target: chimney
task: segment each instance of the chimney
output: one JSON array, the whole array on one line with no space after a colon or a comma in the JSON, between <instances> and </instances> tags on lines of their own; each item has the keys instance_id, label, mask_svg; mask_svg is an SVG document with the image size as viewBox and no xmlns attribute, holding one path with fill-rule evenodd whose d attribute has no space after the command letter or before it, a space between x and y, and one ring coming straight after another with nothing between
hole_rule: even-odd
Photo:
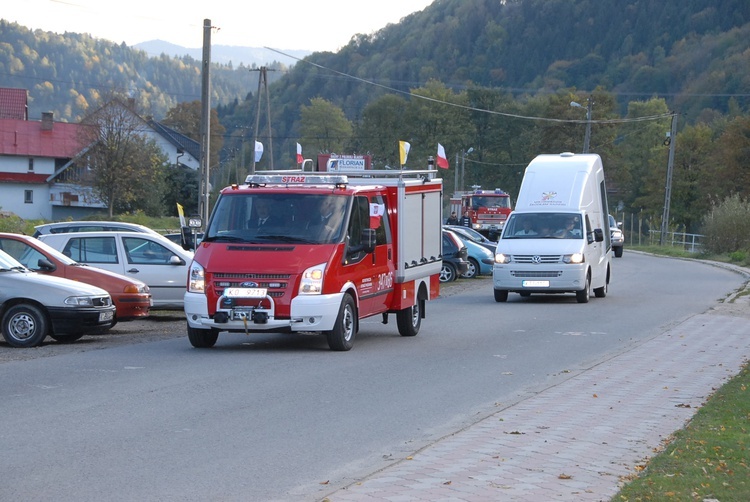
<instances>
[{"instance_id":1,"label":"chimney","mask_svg":"<svg viewBox=\"0 0 750 502\"><path fill-rule=\"evenodd\" d=\"M45 131L49 131L53 129L53 112L42 112L41 130Z\"/></svg>"}]
</instances>

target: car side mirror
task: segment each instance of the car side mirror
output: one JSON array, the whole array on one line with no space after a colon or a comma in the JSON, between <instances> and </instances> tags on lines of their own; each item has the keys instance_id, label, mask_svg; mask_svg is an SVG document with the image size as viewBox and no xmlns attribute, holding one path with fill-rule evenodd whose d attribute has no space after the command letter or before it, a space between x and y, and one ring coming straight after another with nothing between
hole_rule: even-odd
<instances>
[{"instance_id":1,"label":"car side mirror","mask_svg":"<svg viewBox=\"0 0 750 502\"><path fill-rule=\"evenodd\" d=\"M374 252L376 244L376 230L369 228L362 230L361 238L362 248L366 253L370 253Z\"/></svg>"},{"instance_id":2,"label":"car side mirror","mask_svg":"<svg viewBox=\"0 0 750 502\"><path fill-rule=\"evenodd\" d=\"M38 261L37 266L38 264L38 269L45 272L52 272L56 270L56 266L46 258L40 258Z\"/></svg>"},{"instance_id":3,"label":"car side mirror","mask_svg":"<svg viewBox=\"0 0 750 502\"><path fill-rule=\"evenodd\" d=\"M167 262L171 265L176 265L180 266L185 265L185 261L183 259L176 255L172 255Z\"/></svg>"}]
</instances>

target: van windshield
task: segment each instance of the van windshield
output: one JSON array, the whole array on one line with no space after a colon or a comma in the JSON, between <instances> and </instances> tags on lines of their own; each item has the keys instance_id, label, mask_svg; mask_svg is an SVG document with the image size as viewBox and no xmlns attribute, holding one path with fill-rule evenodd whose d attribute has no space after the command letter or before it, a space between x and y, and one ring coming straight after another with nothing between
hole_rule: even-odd
<instances>
[{"instance_id":1,"label":"van windshield","mask_svg":"<svg viewBox=\"0 0 750 502\"><path fill-rule=\"evenodd\" d=\"M516 213L511 216L506 224L501 239L526 239L551 238L574 239L583 239L581 220L581 215L576 213Z\"/></svg>"},{"instance_id":2,"label":"van windshield","mask_svg":"<svg viewBox=\"0 0 750 502\"><path fill-rule=\"evenodd\" d=\"M219 198L213 212L203 240L207 242L216 241L256 243L286 243L290 242L318 244L336 243L342 240L344 232L349 197L326 194L260 193L247 194L223 195Z\"/></svg>"}]
</instances>

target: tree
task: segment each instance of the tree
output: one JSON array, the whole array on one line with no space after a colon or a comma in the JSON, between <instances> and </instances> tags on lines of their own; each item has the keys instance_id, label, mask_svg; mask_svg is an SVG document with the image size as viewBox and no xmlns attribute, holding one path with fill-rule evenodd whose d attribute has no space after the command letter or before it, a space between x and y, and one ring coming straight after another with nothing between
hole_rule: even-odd
<instances>
[{"instance_id":1,"label":"tree","mask_svg":"<svg viewBox=\"0 0 750 502\"><path fill-rule=\"evenodd\" d=\"M174 129L180 133L200 143L201 137L202 106L200 101L194 101L190 102L183 102L169 109L162 123ZM219 166L219 154L223 147L224 143L224 137L226 130L219 120L218 114L216 109L210 110L210 127L209 162L210 170L213 171Z\"/></svg>"},{"instance_id":2,"label":"tree","mask_svg":"<svg viewBox=\"0 0 750 502\"><path fill-rule=\"evenodd\" d=\"M309 106L302 105L300 109L301 119L300 125L301 141L308 147L312 147L313 151L329 153L345 153L344 147L351 141L353 128L352 124L345 116L341 108L322 98L312 98Z\"/></svg>"},{"instance_id":3,"label":"tree","mask_svg":"<svg viewBox=\"0 0 750 502\"><path fill-rule=\"evenodd\" d=\"M120 99L114 99L81 122L89 127L84 128L86 136L85 141L91 146L86 155L87 166L89 170L89 181L100 198L106 203L110 218L117 211L145 210L149 215L160 215L163 211L162 197L163 183L163 167L167 161L166 157L153 139L146 136L147 128L146 123Z\"/></svg>"}]
</instances>

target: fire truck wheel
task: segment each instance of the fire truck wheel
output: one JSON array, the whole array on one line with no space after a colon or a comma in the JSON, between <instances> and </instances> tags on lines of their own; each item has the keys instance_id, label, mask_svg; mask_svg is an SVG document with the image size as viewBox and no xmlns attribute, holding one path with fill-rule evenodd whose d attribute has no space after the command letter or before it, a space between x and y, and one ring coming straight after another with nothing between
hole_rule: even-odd
<instances>
[{"instance_id":1,"label":"fire truck wheel","mask_svg":"<svg viewBox=\"0 0 750 502\"><path fill-rule=\"evenodd\" d=\"M398 330L401 336L413 336L417 335L421 326L421 314L423 306L423 300L418 300L414 306L400 310L396 315Z\"/></svg>"},{"instance_id":2,"label":"fire truck wheel","mask_svg":"<svg viewBox=\"0 0 750 502\"><path fill-rule=\"evenodd\" d=\"M210 329L206 330L193 328L188 325L187 331L189 340L192 346L196 348L210 348L214 346L218 338L219 331L215 329Z\"/></svg>"},{"instance_id":3,"label":"fire truck wheel","mask_svg":"<svg viewBox=\"0 0 750 502\"><path fill-rule=\"evenodd\" d=\"M327 339L330 349L336 351L347 351L352 348L354 339L357 331L357 313L355 304L353 299L350 295L345 294L340 307L337 319L332 330L326 332Z\"/></svg>"}]
</instances>

